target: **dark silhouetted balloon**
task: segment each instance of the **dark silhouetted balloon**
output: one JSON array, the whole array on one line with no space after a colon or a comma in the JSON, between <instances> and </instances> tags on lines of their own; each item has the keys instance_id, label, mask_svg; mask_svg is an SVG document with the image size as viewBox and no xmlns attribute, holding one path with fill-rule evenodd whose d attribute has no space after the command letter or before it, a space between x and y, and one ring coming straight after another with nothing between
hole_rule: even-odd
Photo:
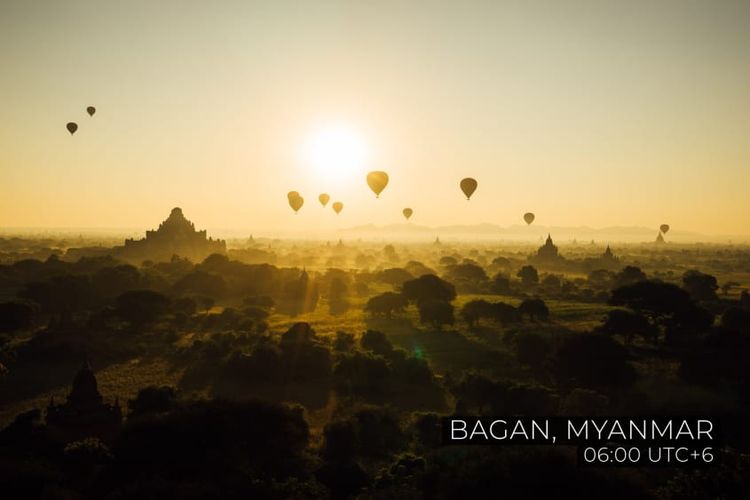
<instances>
[{"instance_id":1,"label":"dark silhouetted balloon","mask_svg":"<svg viewBox=\"0 0 750 500\"><path fill-rule=\"evenodd\" d=\"M75 133L77 131L78 127L78 125L74 122L70 122L66 124L66 127L69 132L71 135Z\"/></svg>"},{"instance_id":2,"label":"dark silhouetted balloon","mask_svg":"<svg viewBox=\"0 0 750 500\"><path fill-rule=\"evenodd\" d=\"M332 205L333 210L338 214L340 213L343 208L343 203L339 202L334 202Z\"/></svg>"},{"instance_id":3,"label":"dark silhouetted balloon","mask_svg":"<svg viewBox=\"0 0 750 500\"><path fill-rule=\"evenodd\" d=\"M330 196L328 194L324 193L319 195L319 200L323 207L325 207L329 201L330 200Z\"/></svg>"},{"instance_id":4,"label":"dark silhouetted balloon","mask_svg":"<svg viewBox=\"0 0 750 500\"><path fill-rule=\"evenodd\" d=\"M669 231L670 227L668 224L662 224L660 227L661 232L665 234Z\"/></svg>"},{"instance_id":5,"label":"dark silhouetted balloon","mask_svg":"<svg viewBox=\"0 0 750 500\"><path fill-rule=\"evenodd\" d=\"M460 183L460 187L463 192L466 196L468 201L470 198L477 188L478 183L475 179L471 178L463 178Z\"/></svg>"},{"instance_id":6,"label":"dark silhouetted balloon","mask_svg":"<svg viewBox=\"0 0 750 500\"><path fill-rule=\"evenodd\" d=\"M387 185L389 180L387 173L380 171L373 171L367 174L367 183L371 189L376 195L379 199L379 195L384 189Z\"/></svg>"},{"instance_id":7,"label":"dark silhouetted balloon","mask_svg":"<svg viewBox=\"0 0 750 500\"><path fill-rule=\"evenodd\" d=\"M414 211L410 208L404 208L402 212L404 216L407 220L412 216L413 212Z\"/></svg>"},{"instance_id":8,"label":"dark silhouetted balloon","mask_svg":"<svg viewBox=\"0 0 750 500\"><path fill-rule=\"evenodd\" d=\"M304 203L304 199L300 196L298 194L295 196L291 195L296 192L290 192L289 195L289 204L296 214L301 207L302 207Z\"/></svg>"},{"instance_id":9,"label":"dark silhouetted balloon","mask_svg":"<svg viewBox=\"0 0 750 500\"><path fill-rule=\"evenodd\" d=\"M92 116L95 114L96 110L97 109L93 106L88 106L86 109L89 115Z\"/></svg>"},{"instance_id":10,"label":"dark silhouetted balloon","mask_svg":"<svg viewBox=\"0 0 750 500\"><path fill-rule=\"evenodd\" d=\"M529 225L535 220L535 216L533 213L529 212L527 213L525 213L523 217L524 221Z\"/></svg>"}]
</instances>

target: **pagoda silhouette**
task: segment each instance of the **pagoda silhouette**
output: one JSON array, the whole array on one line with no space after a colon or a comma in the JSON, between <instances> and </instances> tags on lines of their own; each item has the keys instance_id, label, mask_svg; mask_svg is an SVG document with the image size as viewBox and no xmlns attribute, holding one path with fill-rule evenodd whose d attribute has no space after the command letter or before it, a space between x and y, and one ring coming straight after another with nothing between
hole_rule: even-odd
<instances>
[{"instance_id":1,"label":"pagoda silhouette","mask_svg":"<svg viewBox=\"0 0 750 500\"><path fill-rule=\"evenodd\" d=\"M79 370L75 376L70 392L65 403L57 404L52 397L46 411L46 424L51 437L61 442L68 442L75 441L90 437L100 438L104 441L110 441L116 437L120 430L122 423L122 411L117 398L113 404L104 403L103 399L98 390L97 380L91 367L87 362Z\"/></svg>"},{"instance_id":2,"label":"pagoda silhouette","mask_svg":"<svg viewBox=\"0 0 750 500\"><path fill-rule=\"evenodd\" d=\"M554 244L550 234L549 234L544 244L538 248L536 254L529 257L529 261L538 265L552 265L564 263L565 261L564 257L559 254L558 247Z\"/></svg>"},{"instance_id":3,"label":"pagoda silhouette","mask_svg":"<svg viewBox=\"0 0 750 500\"><path fill-rule=\"evenodd\" d=\"M201 261L210 255L215 253L226 254L226 241L207 237L206 230L196 230L194 224L185 217L181 208L177 207L172 209L168 218L162 222L156 230L150 230L146 232L146 237L140 240L126 239L123 247L117 247L116 256L132 261L140 262L146 259L156 261L169 261L174 254L194 261Z\"/></svg>"}]
</instances>

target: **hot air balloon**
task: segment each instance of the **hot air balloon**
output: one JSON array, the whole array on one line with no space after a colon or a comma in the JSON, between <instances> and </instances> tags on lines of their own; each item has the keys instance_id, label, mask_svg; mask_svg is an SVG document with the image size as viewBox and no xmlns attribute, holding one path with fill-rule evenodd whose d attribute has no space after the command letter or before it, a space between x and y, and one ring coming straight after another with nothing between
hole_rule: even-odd
<instances>
[{"instance_id":1,"label":"hot air balloon","mask_svg":"<svg viewBox=\"0 0 750 500\"><path fill-rule=\"evenodd\" d=\"M96 110L97 109L93 106L88 106L86 109L89 115L92 116L95 114Z\"/></svg>"},{"instance_id":2,"label":"hot air balloon","mask_svg":"<svg viewBox=\"0 0 750 500\"><path fill-rule=\"evenodd\" d=\"M319 200L323 207L325 207L329 201L330 200L330 196L328 194L324 193L319 195Z\"/></svg>"},{"instance_id":3,"label":"hot air balloon","mask_svg":"<svg viewBox=\"0 0 750 500\"><path fill-rule=\"evenodd\" d=\"M74 122L70 122L66 124L66 127L70 134L72 135L77 131L78 125Z\"/></svg>"},{"instance_id":4,"label":"hot air balloon","mask_svg":"<svg viewBox=\"0 0 750 500\"><path fill-rule=\"evenodd\" d=\"M527 213L525 213L523 217L524 221L529 225L535 220L535 216L533 213L529 212Z\"/></svg>"},{"instance_id":5,"label":"hot air balloon","mask_svg":"<svg viewBox=\"0 0 750 500\"><path fill-rule=\"evenodd\" d=\"M662 224L660 227L660 231L664 234L665 234L669 231L670 227L668 224Z\"/></svg>"},{"instance_id":6,"label":"hot air balloon","mask_svg":"<svg viewBox=\"0 0 750 500\"><path fill-rule=\"evenodd\" d=\"M304 202L304 200L301 196L297 195L298 196L289 196L289 203L290 207L294 210L295 214L297 213L299 209L303 206ZM292 194L291 192L290 195Z\"/></svg>"},{"instance_id":7,"label":"hot air balloon","mask_svg":"<svg viewBox=\"0 0 750 500\"><path fill-rule=\"evenodd\" d=\"M412 216L413 212L414 211L410 208L404 208L402 212L404 216L407 220Z\"/></svg>"},{"instance_id":8,"label":"hot air balloon","mask_svg":"<svg viewBox=\"0 0 750 500\"><path fill-rule=\"evenodd\" d=\"M476 180L472 178L463 178L460 183L460 187L463 192L466 196L468 201L476 189L478 184Z\"/></svg>"},{"instance_id":9,"label":"hot air balloon","mask_svg":"<svg viewBox=\"0 0 750 500\"><path fill-rule=\"evenodd\" d=\"M332 205L333 210L337 213L335 214L339 214L343 208L343 203L339 202L334 202Z\"/></svg>"},{"instance_id":10,"label":"hot air balloon","mask_svg":"<svg viewBox=\"0 0 750 500\"><path fill-rule=\"evenodd\" d=\"M372 191L376 194L376 197L379 198L379 195L388 184L389 178L386 172L380 171L373 171L368 173L367 178L367 182Z\"/></svg>"},{"instance_id":11,"label":"hot air balloon","mask_svg":"<svg viewBox=\"0 0 750 500\"><path fill-rule=\"evenodd\" d=\"M290 199L298 197L301 195L296 191L289 191L287 195L288 199Z\"/></svg>"}]
</instances>

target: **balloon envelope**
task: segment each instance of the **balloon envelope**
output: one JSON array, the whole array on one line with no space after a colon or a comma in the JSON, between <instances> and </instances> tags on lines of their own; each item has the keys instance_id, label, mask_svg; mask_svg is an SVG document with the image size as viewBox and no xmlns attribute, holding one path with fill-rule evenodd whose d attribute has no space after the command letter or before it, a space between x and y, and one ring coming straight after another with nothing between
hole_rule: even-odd
<instances>
[{"instance_id":1,"label":"balloon envelope","mask_svg":"<svg viewBox=\"0 0 750 500\"><path fill-rule=\"evenodd\" d=\"M92 116L95 114L96 110L96 108L92 106L90 106L86 108L86 109L89 115Z\"/></svg>"},{"instance_id":2,"label":"balloon envelope","mask_svg":"<svg viewBox=\"0 0 750 500\"><path fill-rule=\"evenodd\" d=\"M338 214L340 213L343 208L343 203L339 202L334 202L332 205L333 210Z\"/></svg>"},{"instance_id":3,"label":"balloon envelope","mask_svg":"<svg viewBox=\"0 0 750 500\"><path fill-rule=\"evenodd\" d=\"M660 227L661 232L665 234L669 231L670 227L668 224L662 224Z\"/></svg>"},{"instance_id":4,"label":"balloon envelope","mask_svg":"<svg viewBox=\"0 0 750 500\"><path fill-rule=\"evenodd\" d=\"M71 135L75 133L78 127L78 125L74 122L70 122L66 124L66 127L69 132Z\"/></svg>"},{"instance_id":5,"label":"balloon envelope","mask_svg":"<svg viewBox=\"0 0 750 500\"><path fill-rule=\"evenodd\" d=\"M368 185L371 189L376 195L377 198L379 195L384 189L388 185L389 178L386 172L380 171L373 171L367 174L367 181Z\"/></svg>"},{"instance_id":6,"label":"balloon envelope","mask_svg":"<svg viewBox=\"0 0 750 500\"><path fill-rule=\"evenodd\" d=\"M402 212L404 216L407 220L412 216L413 212L414 211L410 208L404 208Z\"/></svg>"},{"instance_id":7,"label":"balloon envelope","mask_svg":"<svg viewBox=\"0 0 750 500\"><path fill-rule=\"evenodd\" d=\"M460 187L463 192L466 196L468 201L476 189L478 184L476 180L472 178L463 178L460 183Z\"/></svg>"},{"instance_id":8,"label":"balloon envelope","mask_svg":"<svg viewBox=\"0 0 750 500\"><path fill-rule=\"evenodd\" d=\"M328 194L324 193L319 195L319 200L323 207L325 207L329 201L330 200L330 196Z\"/></svg>"},{"instance_id":9,"label":"balloon envelope","mask_svg":"<svg viewBox=\"0 0 750 500\"><path fill-rule=\"evenodd\" d=\"M293 198L299 197L301 195L296 191L289 191L287 195L288 199L290 200Z\"/></svg>"},{"instance_id":10,"label":"balloon envelope","mask_svg":"<svg viewBox=\"0 0 750 500\"><path fill-rule=\"evenodd\" d=\"M529 212L527 213L525 213L523 217L525 222L529 225L534 221L535 217L535 216L533 213Z\"/></svg>"},{"instance_id":11,"label":"balloon envelope","mask_svg":"<svg viewBox=\"0 0 750 500\"><path fill-rule=\"evenodd\" d=\"M289 203L290 207L294 210L295 213L297 213L299 209L303 206L304 202L304 200L301 196L297 195L289 198Z\"/></svg>"}]
</instances>

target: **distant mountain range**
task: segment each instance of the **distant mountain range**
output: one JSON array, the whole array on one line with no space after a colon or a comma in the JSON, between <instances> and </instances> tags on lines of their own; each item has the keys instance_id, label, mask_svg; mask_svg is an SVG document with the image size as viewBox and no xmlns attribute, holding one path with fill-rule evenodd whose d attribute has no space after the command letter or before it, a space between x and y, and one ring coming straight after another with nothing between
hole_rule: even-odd
<instances>
[{"instance_id":1,"label":"distant mountain range","mask_svg":"<svg viewBox=\"0 0 750 500\"><path fill-rule=\"evenodd\" d=\"M451 225L435 227L401 223L381 226L369 224L344 229L340 232L349 237L382 239L381 238L418 239L434 238L449 239L464 238L535 242L549 234L557 242L563 243L576 240L580 243L594 241L598 243L617 242L642 243L655 241L659 231L655 228L632 226L615 226L600 228L584 226L573 227L533 225L529 226L521 225L503 226L487 223L468 225ZM671 241L683 243L700 242L725 243L745 243L749 238L741 236L710 236L695 232L670 230L665 237L666 241Z\"/></svg>"}]
</instances>

